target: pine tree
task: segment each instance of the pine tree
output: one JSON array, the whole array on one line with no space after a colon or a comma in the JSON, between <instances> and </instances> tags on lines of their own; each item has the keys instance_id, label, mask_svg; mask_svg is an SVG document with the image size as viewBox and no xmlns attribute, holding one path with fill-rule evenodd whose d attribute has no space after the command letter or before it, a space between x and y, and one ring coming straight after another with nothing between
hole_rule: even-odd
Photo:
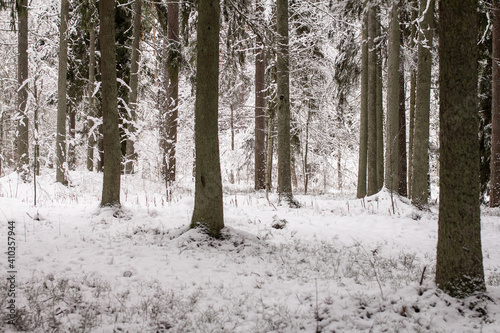
<instances>
[{"instance_id":1,"label":"pine tree","mask_svg":"<svg viewBox=\"0 0 500 333\"><path fill-rule=\"evenodd\" d=\"M479 197L479 157L478 134L477 59L478 55L477 38L477 0L463 0L459 2L451 0L441 0L439 6L439 48L440 70L439 74L440 96L440 181L437 258L436 271L436 282L442 290L455 297L465 297L477 292L485 291L485 284L481 243L481 231Z\"/></svg>"},{"instance_id":2,"label":"pine tree","mask_svg":"<svg viewBox=\"0 0 500 333\"><path fill-rule=\"evenodd\" d=\"M399 191L399 129L400 125L399 121L400 93L400 38L399 15L399 1L393 0L390 15L389 37L388 46L388 56L387 99L386 146L386 150L385 183L388 190L395 193Z\"/></svg>"},{"instance_id":3,"label":"pine tree","mask_svg":"<svg viewBox=\"0 0 500 333\"><path fill-rule=\"evenodd\" d=\"M130 80L129 102L130 116L130 121L127 127L128 131L126 144L125 169L125 173L128 174L134 173L134 165L137 159L137 155L135 151L135 138L136 130L135 123L137 120L137 110L138 90L139 72L140 50L141 31L142 11L142 0L135 0L134 5L133 32L132 52L131 57Z\"/></svg>"},{"instance_id":4,"label":"pine tree","mask_svg":"<svg viewBox=\"0 0 500 333\"><path fill-rule=\"evenodd\" d=\"M29 166L30 162L29 153L29 119L27 113L28 87L28 14L28 0L17 0L18 20L18 82L17 103L18 107L17 111L18 115L17 138L17 170L23 181L29 180Z\"/></svg>"},{"instance_id":5,"label":"pine tree","mask_svg":"<svg viewBox=\"0 0 500 333\"><path fill-rule=\"evenodd\" d=\"M412 203L416 206L421 208L427 205L428 201L428 183L429 161L428 153L429 143L429 125L432 57L431 52L433 37L434 6L435 0L420 0L420 15L424 17L421 22L419 37L418 52L415 110L412 167L413 167L412 178Z\"/></svg>"},{"instance_id":6,"label":"pine tree","mask_svg":"<svg viewBox=\"0 0 500 333\"><path fill-rule=\"evenodd\" d=\"M166 130L167 140L166 142L165 173L167 188L176 180L176 150L177 138L178 116L178 97L179 71L181 63L180 43L179 34L179 7L177 2L169 2L167 6L168 15L167 32L168 54L166 63L168 80L166 90L166 105L167 109Z\"/></svg>"},{"instance_id":7,"label":"pine tree","mask_svg":"<svg viewBox=\"0 0 500 333\"><path fill-rule=\"evenodd\" d=\"M115 24L115 4L114 0L100 0L99 5L100 29L99 34L101 57L102 97L103 135L104 165L103 184L101 206L109 206L120 207L120 201L121 153L119 127L117 80L116 67Z\"/></svg>"},{"instance_id":8,"label":"pine tree","mask_svg":"<svg viewBox=\"0 0 500 333\"><path fill-rule=\"evenodd\" d=\"M57 160L56 167L56 182L67 184L66 170L67 166L66 137L66 117L68 109L67 94L67 79L68 57L68 35L69 4L69 0L61 0L61 10L59 34L59 61L58 84L57 124L56 149Z\"/></svg>"},{"instance_id":9,"label":"pine tree","mask_svg":"<svg viewBox=\"0 0 500 333\"><path fill-rule=\"evenodd\" d=\"M277 0L276 10L277 18L277 87L278 131L278 192L283 199L291 206L298 205L293 198L291 180L291 154L290 115L290 110L289 55L288 0Z\"/></svg>"},{"instance_id":10,"label":"pine tree","mask_svg":"<svg viewBox=\"0 0 500 333\"><path fill-rule=\"evenodd\" d=\"M500 207L500 70L499 66L500 58L500 0L493 0L493 31L492 78L492 100L491 151L491 159L490 194L490 207Z\"/></svg>"},{"instance_id":11,"label":"pine tree","mask_svg":"<svg viewBox=\"0 0 500 333\"><path fill-rule=\"evenodd\" d=\"M361 99L360 122L360 133L359 156L358 173L357 194L357 198L363 198L367 193L367 175L368 131L368 52L368 15L365 15L363 19L362 42L361 67Z\"/></svg>"},{"instance_id":12,"label":"pine tree","mask_svg":"<svg viewBox=\"0 0 500 333\"><path fill-rule=\"evenodd\" d=\"M265 57L265 48L264 48L262 36L257 35L256 40L255 69L255 157L255 190L265 189L266 154L265 145L265 139L266 135L265 128L266 124L265 105L265 70L266 66ZM256 5L256 11L257 15L262 16L264 15L264 6L262 0L257 0Z\"/></svg>"},{"instance_id":13,"label":"pine tree","mask_svg":"<svg viewBox=\"0 0 500 333\"><path fill-rule=\"evenodd\" d=\"M209 235L216 238L220 237L221 230L224 226L222 184L221 178L218 133L218 93L219 55L220 5L218 0L198 0L197 46L196 85L195 120L195 201L193 214L191 222L191 228L201 228Z\"/></svg>"},{"instance_id":14,"label":"pine tree","mask_svg":"<svg viewBox=\"0 0 500 333\"><path fill-rule=\"evenodd\" d=\"M368 12L368 85L367 102L368 106L367 115L368 130L367 159L367 195L369 196L378 192L377 156L377 105L377 52L375 43L377 19L376 18L376 12L374 6L369 5Z\"/></svg>"}]
</instances>

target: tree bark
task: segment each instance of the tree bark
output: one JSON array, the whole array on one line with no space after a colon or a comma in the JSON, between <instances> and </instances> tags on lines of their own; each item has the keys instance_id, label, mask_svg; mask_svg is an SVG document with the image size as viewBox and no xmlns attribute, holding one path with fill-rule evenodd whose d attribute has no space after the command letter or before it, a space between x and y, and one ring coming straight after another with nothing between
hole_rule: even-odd
<instances>
[{"instance_id":1,"label":"tree bark","mask_svg":"<svg viewBox=\"0 0 500 333\"><path fill-rule=\"evenodd\" d=\"M277 69L277 87L278 129L278 192L281 198L285 200L289 205L293 206L295 202L293 198L291 180L291 152L290 119L290 98L289 75L289 48L288 11L288 0L277 0L276 10L277 18Z\"/></svg>"},{"instance_id":2,"label":"tree bark","mask_svg":"<svg viewBox=\"0 0 500 333\"><path fill-rule=\"evenodd\" d=\"M368 55L368 14L363 19L362 42L361 69L361 99L360 122L360 133L359 156L358 173L357 194L357 198L362 198L366 196L367 192L367 175L368 131Z\"/></svg>"},{"instance_id":3,"label":"tree bark","mask_svg":"<svg viewBox=\"0 0 500 333\"><path fill-rule=\"evenodd\" d=\"M430 102L432 56L431 52L433 36L434 4L435 0L420 0L420 15L424 15L421 23L418 50L417 76L414 127L413 154L412 203L417 207L421 208L427 205L428 201L428 184L429 162L428 152L429 144L429 124Z\"/></svg>"},{"instance_id":4,"label":"tree bark","mask_svg":"<svg viewBox=\"0 0 500 333\"><path fill-rule=\"evenodd\" d=\"M117 100L118 95L117 88L115 33L115 4L114 0L100 0L99 4L100 8L99 12L100 20L100 37L102 89L103 141L103 148L105 157L104 162L103 184L101 206L109 206L120 207L120 201L121 152L119 125L118 105Z\"/></svg>"},{"instance_id":5,"label":"tree bark","mask_svg":"<svg viewBox=\"0 0 500 333\"><path fill-rule=\"evenodd\" d=\"M367 101L368 107L367 111L368 115L367 119L368 123L367 164L367 195L369 196L378 192L377 160L377 109L376 105L377 97L377 92L376 88L377 84L377 54L374 40L376 36L376 14L373 6L369 4L368 15L368 86Z\"/></svg>"},{"instance_id":6,"label":"tree bark","mask_svg":"<svg viewBox=\"0 0 500 333\"><path fill-rule=\"evenodd\" d=\"M221 230L224 226L222 184L221 178L218 133L218 85L219 63L219 31L220 5L218 0L199 0L198 5L197 44L196 87L195 118L195 146L196 154L195 161L196 165L195 176L195 201L193 214L191 222L191 228L201 228L212 237L220 237Z\"/></svg>"},{"instance_id":7,"label":"tree bark","mask_svg":"<svg viewBox=\"0 0 500 333\"><path fill-rule=\"evenodd\" d=\"M267 115L267 135L266 158L266 176L265 180L266 192L272 191L272 180L273 158L274 146L275 114L276 113L275 108L275 103L272 101L270 101L268 106Z\"/></svg>"},{"instance_id":8,"label":"tree bark","mask_svg":"<svg viewBox=\"0 0 500 333\"><path fill-rule=\"evenodd\" d=\"M387 97L386 148L385 185L388 190L395 193L399 192L399 134L400 124L399 119L400 97L400 37L399 14L399 1L393 0L390 15L389 38L388 42Z\"/></svg>"},{"instance_id":9,"label":"tree bark","mask_svg":"<svg viewBox=\"0 0 500 333\"><path fill-rule=\"evenodd\" d=\"M97 115L96 116L95 103L95 99L93 95L95 87L95 69L96 65L95 54L95 45L96 39L95 32L95 28L93 20L91 18L90 31L90 38L89 61L89 79L88 94L89 98L88 102L89 106L88 115L88 124L89 130L93 128L94 124L95 124L94 119ZM87 156L87 171L93 171L94 167L94 147L96 143L96 135L99 134L92 131L89 135L88 139Z\"/></svg>"},{"instance_id":10,"label":"tree bark","mask_svg":"<svg viewBox=\"0 0 500 333\"><path fill-rule=\"evenodd\" d=\"M481 244L481 233L479 191L479 159L478 128L479 124L477 86L477 60L478 56L477 37L477 0L463 0L459 2L451 0L441 0L439 6L439 48L440 70L439 78L440 90L440 203L439 207L436 276L436 284L444 291L454 297L466 297L476 292L486 291Z\"/></svg>"},{"instance_id":11,"label":"tree bark","mask_svg":"<svg viewBox=\"0 0 500 333\"><path fill-rule=\"evenodd\" d=\"M383 100L383 86L382 55L381 44L376 46L377 61L376 64L376 125L377 147L376 153L377 153L376 161L377 167L377 192L383 188L384 184L384 123ZM375 9L376 13L376 38L378 39L381 34L381 25L379 17L380 7L376 5Z\"/></svg>"},{"instance_id":12,"label":"tree bark","mask_svg":"<svg viewBox=\"0 0 500 333\"><path fill-rule=\"evenodd\" d=\"M177 138L178 116L178 93L179 71L181 60L179 32L179 7L177 2L169 2L167 6L168 12L167 34L168 50L167 67L168 81L166 99L167 106L166 133L167 137L166 148L166 184L167 188L176 180L176 150Z\"/></svg>"},{"instance_id":13,"label":"tree bark","mask_svg":"<svg viewBox=\"0 0 500 333\"><path fill-rule=\"evenodd\" d=\"M30 162L29 153L29 134L28 130L29 126L29 119L27 113L28 85L28 56L27 52L28 46L28 4L27 0L17 0L18 12L18 83L19 87L17 95L18 112L17 141L17 171L23 181L28 181L29 177L29 166Z\"/></svg>"},{"instance_id":14,"label":"tree bark","mask_svg":"<svg viewBox=\"0 0 500 333\"><path fill-rule=\"evenodd\" d=\"M142 0L135 0L134 7L133 32L132 53L131 58L130 81L129 101L130 117L130 121L127 128L128 130L126 145L125 168L125 173L130 174L134 173L134 167L137 160L137 155L135 151L135 142L137 114L138 88L139 67L140 55L141 26L142 12Z\"/></svg>"},{"instance_id":15,"label":"tree bark","mask_svg":"<svg viewBox=\"0 0 500 333\"><path fill-rule=\"evenodd\" d=\"M406 108L405 104L406 100L405 90L406 86L405 84L404 61L400 61L399 84L399 129L398 138L399 142L398 161L398 177L399 181L398 183L399 187L398 192L400 196L407 197L407 158L406 135Z\"/></svg>"},{"instance_id":16,"label":"tree bark","mask_svg":"<svg viewBox=\"0 0 500 333\"><path fill-rule=\"evenodd\" d=\"M408 198L412 198L413 167L413 158L414 136L414 120L415 110L416 88L416 70L414 66L414 58L413 56L410 68L410 78L409 119L409 134L408 157ZM417 18L417 9L412 10L411 17L411 32L410 47L412 50L412 54L414 54L415 42L414 42L417 36L417 24L415 23ZM413 7L417 7L417 0L411 0L410 3Z\"/></svg>"},{"instance_id":17,"label":"tree bark","mask_svg":"<svg viewBox=\"0 0 500 333\"><path fill-rule=\"evenodd\" d=\"M265 50L261 36L259 34L256 38L255 71L255 154L255 175L254 180L255 186L255 190L260 190L265 189L266 156L265 143L265 138L266 134L265 127L266 123L265 108L265 70L266 66L265 57ZM256 6L257 15L264 16L264 7L262 1L258 0Z\"/></svg>"},{"instance_id":18,"label":"tree bark","mask_svg":"<svg viewBox=\"0 0 500 333\"><path fill-rule=\"evenodd\" d=\"M490 207L500 207L500 70L499 66L500 58L500 0L493 0L493 35L492 42L493 46L492 63L492 122L491 151L491 156L490 199Z\"/></svg>"},{"instance_id":19,"label":"tree bark","mask_svg":"<svg viewBox=\"0 0 500 333\"><path fill-rule=\"evenodd\" d=\"M67 171L66 132L66 119L68 106L67 99L67 74L68 60L67 53L68 47L67 26L69 15L69 0L61 0L60 28L59 29L59 60L58 85L57 125L56 150L57 163L56 164L56 181L65 185L67 184L67 179L66 175Z\"/></svg>"}]
</instances>

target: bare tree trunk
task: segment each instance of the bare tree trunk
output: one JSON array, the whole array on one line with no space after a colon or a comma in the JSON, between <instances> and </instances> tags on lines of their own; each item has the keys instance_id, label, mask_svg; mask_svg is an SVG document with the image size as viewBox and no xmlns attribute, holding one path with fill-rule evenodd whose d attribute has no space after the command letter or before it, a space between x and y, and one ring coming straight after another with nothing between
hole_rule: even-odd
<instances>
[{"instance_id":1,"label":"bare tree trunk","mask_svg":"<svg viewBox=\"0 0 500 333\"><path fill-rule=\"evenodd\" d=\"M269 104L267 120L267 136L266 159L266 177L265 181L266 187L266 191L268 192L272 190L272 174L273 162L274 140L274 135L273 135L275 127L274 121L275 115L275 105L272 101Z\"/></svg>"},{"instance_id":2,"label":"bare tree trunk","mask_svg":"<svg viewBox=\"0 0 500 333\"><path fill-rule=\"evenodd\" d=\"M479 200L480 184L478 180L479 172L479 147L478 136L479 120L477 87L478 89L477 62L478 55L477 36L477 16L478 0L463 0L459 2L452 0L439 0L439 50L440 68L439 75L440 97L440 182L437 257L436 268L436 284L449 295L461 298L486 291L481 243L480 204Z\"/></svg>"},{"instance_id":3,"label":"bare tree trunk","mask_svg":"<svg viewBox=\"0 0 500 333\"><path fill-rule=\"evenodd\" d=\"M400 91L399 94L399 136L398 169L399 187L398 191L399 195L406 197L407 195L407 161L406 138L406 108L405 103L406 99L405 92L405 82L404 65L404 61L400 61L399 86Z\"/></svg>"},{"instance_id":4,"label":"bare tree trunk","mask_svg":"<svg viewBox=\"0 0 500 333\"><path fill-rule=\"evenodd\" d=\"M95 69L96 65L95 54L95 44L96 40L95 35L95 28L93 20L91 18L90 35L89 65L89 79L88 94L89 98L88 102L89 106L88 115L88 125L89 129L92 129L95 123L93 119L97 116L95 108L95 99L93 95L95 86ZM87 170L93 171L94 165L94 147L96 143L96 133L92 132L87 134L89 134L88 140L87 155Z\"/></svg>"},{"instance_id":5,"label":"bare tree trunk","mask_svg":"<svg viewBox=\"0 0 500 333\"><path fill-rule=\"evenodd\" d=\"M412 61L410 69L410 84L409 127L409 136L408 159L408 199L412 197L413 169L413 158L414 136L414 128L416 91L416 70L413 64L415 57L412 57ZM410 47L412 50L412 55L414 52L415 44L415 40L417 37L417 26L416 21L418 12L416 9L411 12L411 34ZM418 4L416 0L410 0L411 5L416 8Z\"/></svg>"},{"instance_id":6,"label":"bare tree trunk","mask_svg":"<svg viewBox=\"0 0 500 333\"><path fill-rule=\"evenodd\" d=\"M40 155L39 134L39 98L37 85L36 78L33 89L33 93L35 101L34 116L34 173L34 177L39 176L40 174L39 153ZM36 178L34 178L34 184L36 192ZM36 198L35 201L36 203Z\"/></svg>"},{"instance_id":7,"label":"bare tree trunk","mask_svg":"<svg viewBox=\"0 0 500 333\"><path fill-rule=\"evenodd\" d=\"M278 108L278 192L283 199L291 206L295 206L297 204L293 198L291 180L291 175L290 118L290 100L289 77L289 51L288 10L288 0L277 0L277 35L278 40L277 51L277 91L278 100L277 104Z\"/></svg>"},{"instance_id":8,"label":"bare tree trunk","mask_svg":"<svg viewBox=\"0 0 500 333\"><path fill-rule=\"evenodd\" d=\"M378 192L377 157L377 109L376 105L377 101L377 92L376 88L377 84L377 55L375 43L376 31L376 23L377 25L375 8L369 4L368 15L368 90L367 97L368 111L367 109L368 117L367 116L368 123L367 166L367 195L370 196Z\"/></svg>"},{"instance_id":9,"label":"bare tree trunk","mask_svg":"<svg viewBox=\"0 0 500 333\"><path fill-rule=\"evenodd\" d=\"M383 138L384 130L384 123L383 100L382 55L381 45L379 44L376 48L377 57L376 70L376 117L377 155L377 192L383 188L384 184L384 136ZM376 39L381 35L381 26L379 17L380 7L376 5L375 9L376 13Z\"/></svg>"},{"instance_id":10,"label":"bare tree trunk","mask_svg":"<svg viewBox=\"0 0 500 333\"><path fill-rule=\"evenodd\" d=\"M219 65L219 53L220 7L219 0L198 0L197 49L196 84L195 121L195 147L196 151L195 190L195 203L190 228L201 228L209 235L216 238L220 237L221 230L224 226L222 184L221 178L218 133L218 87Z\"/></svg>"},{"instance_id":11,"label":"bare tree trunk","mask_svg":"<svg viewBox=\"0 0 500 333\"><path fill-rule=\"evenodd\" d=\"M68 170L76 170L76 164L77 160L76 155L76 111L74 105L70 105L69 109L69 136L70 138L68 146L67 160L67 164Z\"/></svg>"},{"instance_id":12,"label":"bare tree trunk","mask_svg":"<svg viewBox=\"0 0 500 333\"><path fill-rule=\"evenodd\" d=\"M28 46L28 4L27 0L17 0L18 18L18 83L19 87L17 97L18 111L17 144L17 170L20 176L23 181L28 181L30 176L29 167L30 162L29 153L29 134L28 130L29 126L29 119L27 113L28 87L28 56L27 52Z\"/></svg>"},{"instance_id":13,"label":"bare tree trunk","mask_svg":"<svg viewBox=\"0 0 500 333\"><path fill-rule=\"evenodd\" d=\"M428 152L429 144L429 125L430 103L432 56L431 51L433 36L434 4L435 0L420 0L420 12L423 17L421 24L421 30L419 39L418 52L416 104L415 110L413 162L412 197L412 203L416 206L421 208L427 205L428 201L428 184L429 162Z\"/></svg>"},{"instance_id":14,"label":"bare tree trunk","mask_svg":"<svg viewBox=\"0 0 500 333\"><path fill-rule=\"evenodd\" d=\"M167 6L168 12L168 26L167 31L168 49L167 68L168 76L167 99L167 142L166 146L167 152L167 160L166 177L167 187L175 181L176 177L176 152L177 138L178 116L178 93L179 69L181 62L179 27L179 7L177 2L169 2Z\"/></svg>"},{"instance_id":15,"label":"bare tree trunk","mask_svg":"<svg viewBox=\"0 0 500 333\"><path fill-rule=\"evenodd\" d=\"M491 167L490 190L490 207L500 207L500 70L499 66L500 58L500 0L494 0L493 2L494 6L493 11L494 16L493 21L493 36L492 40L493 46L492 77L492 126L491 149Z\"/></svg>"},{"instance_id":16,"label":"bare tree trunk","mask_svg":"<svg viewBox=\"0 0 500 333\"><path fill-rule=\"evenodd\" d=\"M66 119L68 106L67 97L67 72L68 62L67 51L68 49L67 26L69 15L69 0L61 0L61 18L59 34L59 61L58 84L58 96L57 119L56 153L57 160L56 167L56 181L65 185L67 184L67 180L66 173L68 172L67 167L66 136Z\"/></svg>"},{"instance_id":17,"label":"bare tree trunk","mask_svg":"<svg viewBox=\"0 0 500 333\"><path fill-rule=\"evenodd\" d=\"M254 180L255 186L255 190L265 189L266 156L265 143L265 138L266 134L265 129L266 122L265 113L265 70L266 66L265 57L265 50L261 36L256 36L255 73L255 154L255 175ZM256 6L257 15L264 16L264 8L262 0L258 0Z\"/></svg>"},{"instance_id":18,"label":"bare tree trunk","mask_svg":"<svg viewBox=\"0 0 500 333\"><path fill-rule=\"evenodd\" d=\"M101 206L120 206L120 187L121 165L121 151L119 127L119 121L117 97L118 97L117 87L115 33L115 4L114 0L100 0L99 5L100 26L101 60L102 89L103 139L103 148L105 156L104 165L103 184Z\"/></svg>"},{"instance_id":19,"label":"bare tree trunk","mask_svg":"<svg viewBox=\"0 0 500 333\"><path fill-rule=\"evenodd\" d=\"M130 122L127 128L128 130L126 146L125 167L125 173L130 174L134 173L134 166L137 159L137 155L135 151L135 139L136 129L135 124L137 120L138 81L139 72L140 50L141 29L142 7L142 0L135 0L134 7L133 36L131 62L130 79L129 103L130 113Z\"/></svg>"},{"instance_id":20,"label":"bare tree trunk","mask_svg":"<svg viewBox=\"0 0 500 333\"><path fill-rule=\"evenodd\" d=\"M367 192L367 171L368 137L368 58L368 14L363 19L362 42L361 69L361 99L360 122L360 133L359 156L358 173L357 194L357 198L362 198L366 196Z\"/></svg>"},{"instance_id":21,"label":"bare tree trunk","mask_svg":"<svg viewBox=\"0 0 500 333\"><path fill-rule=\"evenodd\" d=\"M399 119L400 105L400 39L399 12L399 1L393 0L390 15L389 38L388 42L387 97L386 148L385 185L388 190L395 193L399 192L399 137L400 123Z\"/></svg>"}]
</instances>

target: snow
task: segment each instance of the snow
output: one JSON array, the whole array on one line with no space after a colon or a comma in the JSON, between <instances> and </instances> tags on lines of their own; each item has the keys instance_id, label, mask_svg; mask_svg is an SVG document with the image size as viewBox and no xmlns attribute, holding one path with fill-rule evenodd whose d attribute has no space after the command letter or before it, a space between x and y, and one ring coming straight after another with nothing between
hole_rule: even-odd
<instances>
[{"instance_id":1,"label":"snow","mask_svg":"<svg viewBox=\"0 0 500 333\"><path fill-rule=\"evenodd\" d=\"M296 195L303 208L293 209L278 204L278 196L260 192L242 191L231 185L225 186L224 210L226 226L223 239L213 240L196 230L188 230L194 201L190 181L175 188L171 201L167 201L160 183L135 176L122 176L122 211L117 215L113 210L98 208L103 175L84 171L72 172L70 188L54 183L53 170L44 170L45 174L37 178L37 205L33 206L33 183L22 184L15 173L0 178L0 235L4 254L0 259L0 273L4 282L8 276L7 245L8 221L15 221L17 329L33 332L377 332L500 332L500 209L482 208L482 237L487 293L462 300L453 299L437 289L434 283L437 230L437 205L426 212L417 211L405 198L391 197L386 191L362 200L354 199L354 194ZM5 325L6 306L2 306L1 331L15 331L13 326ZM7 283L0 286L1 301L7 305Z\"/></svg>"}]
</instances>

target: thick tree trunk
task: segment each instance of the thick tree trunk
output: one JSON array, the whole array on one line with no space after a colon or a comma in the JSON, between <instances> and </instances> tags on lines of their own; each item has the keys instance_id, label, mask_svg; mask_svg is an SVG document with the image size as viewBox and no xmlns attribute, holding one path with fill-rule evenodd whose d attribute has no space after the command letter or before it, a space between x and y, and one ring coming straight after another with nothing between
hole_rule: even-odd
<instances>
[{"instance_id":1,"label":"thick tree trunk","mask_svg":"<svg viewBox=\"0 0 500 333\"><path fill-rule=\"evenodd\" d=\"M359 156L358 173L357 194L357 198L362 198L366 196L367 192L367 175L368 131L368 101L367 97L368 91L368 18L366 14L363 20L362 41L361 70L361 99L360 122L360 133Z\"/></svg>"},{"instance_id":2,"label":"thick tree trunk","mask_svg":"<svg viewBox=\"0 0 500 333\"><path fill-rule=\"evenodd\" d=\"M135 151L135 141L136 129L135 124L137 120L138 81L139 73L140 50L141 30L142 6L142 0L135 0L134 7L133 33L132 52L131 58L130 81L129 101L130 117L130 122L128 125L128 132L126 145L125 168L125 173L130 174L134 173L134 167L137 160L137 155Z\"/></svg>"},{"instance_id":3,"label":"thick tree trunk","mask_svg":"<svg viewBox=\"0 0 500 333\"><path fill-rule=\"evenodd\" d=\"M481 244L481 233L479 191L479 159L478 128L479 122L477 88L477 59L478 55L477 38L477 0L463 0L459 2L451 0L439 0L439 48L440 70L439 78L440 94L440 181L437 258L436 271L436 283L442 290L455 297L465 297L477 292L486 291Z\"/></svg>"},{"instance_id":4,"label":"thick tree trunk","mask_svg":"<svg viewBox=\"0 0 500 333\"><path fill-rule=\"evenodd\" d=\"M492 42L493 46L492 63L492 125L491 148L491 163L490 192L490 207L500 207L500 70L499 66L500 60L500 0L493 0L493 12L494 16L493 21L493 35Z\"/></svg>"},{"instance_id":5,"label":"thick tree trunk","mask_svg":"<svg viewBox=\"0 0 500 333\"><path fill-rule=\"evenodd\" d=\"M29 134L28 130L29 126L29 119L27 113L28 87L28 56L27 52L28 46L28 4L27 0L17 0L18 6L18 83L19 87L17 95L18 112L17 141L17 170L23 181L28 181L29 177L29 166L30 162L29 153Z\"/></svg>"},{"instance_id":6,"label":"thick tree trunk","mask_svg":"<svg viewBox=\"0 0 500 333\"><path fill-rule=\"evenodd\" d=\"M166 133L167 137L166 148L166 184L167 188L176 180L176 152L177 138L178 116L178 93L179 71L181 60L179 32L179 7L177 2L169 2L167 6L168 12L167 43L168 41L168 57L166 62L167 66L168 82L166 100L167 106Z\"/></svg>"},{"instance_id":7,"label":"thick tree trunk","mask_svg":"<svg viewBox=\"0 0 500 333\"><path fill-rule=\"evenodd\" d=\"M400 37L399 14L399 1L393 0L390 15L390 19L388 48L387 107L386 138L386 153L385 182L386 188L390 191L395 193L399 192L399 134L400 124L399 120L400 98Z\"/></svg>"},{"instance_id":8,"label":"thick tree trunk","mask_svg":"<svg viewBox=\"0 0 500 333\"><path fill-rule=\"evenodd\" d=\"M290 98L289 75L289 53L288 6L288 0L277 0L276 8L277 20L277 65L277 87L278 129L278 192L281 198L285 200L289 205L293 206L295 202L293 198L291 180L291 152L290 119Z\"/></svg>"},{"instance_id":9,"label":"thick tree trunk","mask_svg":"<svg viewBox=\"0 0 500 333\"><path fill-rule=\"evenodd\" d=\"M88 121L87 121L89 130L93 128L94 124L95 124L94 119L97 116L95 108L95 99L93 95L95 86L95 69L96 65L95 54L95 44L96 40L95 31L95 26L92 20L90 28L90 38L89 61L89 79L88 94L89 98L88 103ZM94 167L94 147L96 143L96 137L97 133L94 133L95 129L92 133L88 133L87 162L87 171L93 171Z\"/></svg>"},{"instance_id":10,"label":"thick tree trunk","mask_svg":"<svg viewBox=\"0 0 500 333\"><path fill-rule=\"evenodd\" d=\"M367 118L368 122L367 126L368 130L367 157L367 195L369 196L378 192L377 157L377 109L376 105L377 99L377 54L374 40L376 36L376 17L375 8L371 4L368 13L368 85L367 102L368 106L367 111L368 116Z\"/></svg>"},{"instance_id":11,"label":"thick tree trunk","mask_svg":"<svg viewBox=\"0 0 500 333\"><path fill-rule=\"evenodd\" d=\"M255 185L255 190L260 190L265 189L266 156L265 143L265 138L266 134L265 127L266 123L265 110L265 70L266 66L265 59L265 50L261 36L257 36L256 41L255 68L255 154L255 175L254 179ZM264 7L262 1L258 0L256 6L257 15L264 16Z\"/></svg>"},{"instance_id":12,"label":"thick tree trunk","mask_svg":"<svg viewBox=\"0 0 500 333\"><path fill-rule=\"evenodd\" d=\"M224 226L222 185L221 178L218 133L218 85L219 63L219 30L220 6L218 0L199 0L198 5L197 44L196 87L195 118L195 144L196 156L195 161L196 165L195 176L195 201L193 214L191 222L191 228L201 227L212 237L220 237L220 231Z\"/></svg>"},{"instance_id":13,"label":"thick tree trunk","mask_svg":"<svg viewBox=\"0 0 500 333\"><path fill-rule=\"evenodd\" d=\"M431 50L433 38L434 0L420 0L420 14L424 16L421 25L421 30L419 39L418 52L417 77L414 128L413 153L412 199L412 203L419 208L426 206L428 202L428 184L429 162L428 152L429 144L429 124L432 57Z\"/></svg>"},{"instance_id":14,"label":"thick tree trunk","mask_svg":"<svg viewBox=\"0 0 500 333\"><path fill-rule=\"evenodd\" d=\"M103 184L101 206L120 206L120 188L121 166L121 151L119 127L119 120L117 98L118 96L117 87L115 33L115 4L114 0L100 0L99 4L100 8L99 12L100 20L100 36L102 91L103 139L103 148L105 157L104 164Z\"/></svg>"},{"instance_id":15,"label":"thick tree trunk","mask_svg":"<svg viewBox=\"0 0 500 333\"><path fill-rule=\"evenodd\" d=\"M67 53L68 47L67 26L69 15L69 0L61 0L61 19L59 33L59 60L58 83L58 96L57 119L56 153L57 162L56 165L56 182L58 182L67 185L66 172L67 174L66 129L66 118L68 106L67 99L67 74L68 60Z\"/></svg>"}]
</instances>

